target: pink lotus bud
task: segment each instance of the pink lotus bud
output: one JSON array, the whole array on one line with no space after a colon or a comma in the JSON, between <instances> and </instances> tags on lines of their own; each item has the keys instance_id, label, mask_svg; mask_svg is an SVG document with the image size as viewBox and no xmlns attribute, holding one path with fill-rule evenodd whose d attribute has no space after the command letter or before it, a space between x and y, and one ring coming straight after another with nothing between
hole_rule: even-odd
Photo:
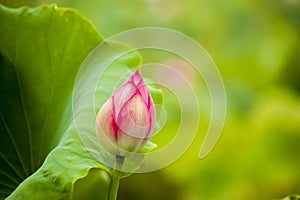
<instances>
[{"instance_id":1,"label":"pink lotus bud","mask_svg":"<svg viewBox=\"0 0 300 200\"><path fill-rule=\"evenodd\" d=\"M128 154L128 152L136 152L147 143L152 133L156 119L154 103L151 96L148 91L140 74L137 70L126 82L122 84L112 96L103 104L98 113L96 120L96 134L101 145L112 154L124 156Z\"/></svg>"}]
</instances>

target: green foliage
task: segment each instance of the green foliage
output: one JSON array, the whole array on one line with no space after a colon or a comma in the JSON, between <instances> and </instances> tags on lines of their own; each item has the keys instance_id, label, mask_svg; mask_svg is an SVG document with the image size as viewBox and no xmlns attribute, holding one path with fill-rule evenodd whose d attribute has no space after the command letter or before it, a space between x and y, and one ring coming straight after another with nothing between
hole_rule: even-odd
<instances>
[{"instance_id":1,"label":"green foliage","mask_svg":"<svg viewBox=\"0 0 300 200\"><path fill-rule=\"evenodd\" d=\"M0 115L1 119L0 128L1 139L0 158L0 198L7 197L18 185L18 187L7 199L88 199L96 198L105 200L110 180L109 169L99 162L85 147L72 120L72 109L71 100L74 81L82 62L89 52L103 40L91 24L72 9L58 8L54 5L32 8L23 7L16 9L10 9L0 5L0 90L1 94L0 105ZM116 81L120 79L117 72L127 70L141 63L139 53L133 53L129 55L124 56L114 63L108 73L108 78L104 78L105 90L97 94L97 110L113 91ZM120 44L108 43L100 53L100 61L122 51L128 50L131 48ZM98 184L89 189L85 186L86 182ZM82 77L88 79L88 74ZM161 101L158 97L154 101Z\"/></svg>"},{"instance_id":2,"label":"green foliage","mask_svg":"<svg viewBox=\"0 0 300 200\"><path fill-rule=\"evenodd\" d=\"M76 73L85 57L102 39L90 23L84 19L73 10L58 8L53 5L30 9L25 7L17 9L9 9L1 6L0 19L1 27L0 31L1 67L1 123L1 197L6 196L23 180L35 171L43 162L48 153L58 144L58 140L63 134L62 130L68 128L69 124L63 122L60 133L57 131L63 114L69 101ZM71 187L75 180L86 175L90 167L100 166L83 147L75 131L70 129L65 138L49 157L41 169L24 182L12 196L12 199L17 198L31 199L34 192L37 199L41 199L40 194L49 198L61 196L65 197L70 195Z\"/></svg>"},{"instance_id":3,"label":"green foliage","mask_svg":"<svg viewBox=\"0 0 300 200\"><path fill-rule=\"evenodd\" d=\"M81 63L90 50L102 40L92 25L72 10L57 8L52 5L30 9L25 7L18 9L9 9L1 6L0 19L1 27L0 31L1 65L1 135L1 168L2 181L1 196L6 196L23 180L35 171L42 163L47 155L58 143L57 138L61 137L62 132L57 132L58 127L64 111L69 101L76 73ZM68 187L64 186L64 193L69 190L69 185L79 177L85 175L91 163L84 166L65 181L58 174L66 175L65 170L58 160L64 160L69 156L73 157L66 150L64 154L54 154L48 162L52 162L56 159L55 166L49 166L32 177L46 177L50 186L54 180L58 182L68 182ZM78 140L66 139L73 141L69 147L72 153L77 148L83 148ZM30 181L35 183L34 187L44 191L47 184L42 181ZM33 190L26 190L28 195L32 194ZM74 172L78 165L74 165ZM94 160L93 166L97 166ZM23 193L25 199L27 194ZM55 184L56 187L62 184ZM66 129L68 124L64 124Z\"/></svg>"},{"instance_id":4,"label":"green foliage","mask_svg":"<svg viewBox=\"0 0 300 200\"><path fill-rule=\"evenodd\" d=\"M187 199L226 200L280 199L288 194L299 193L300 183L299 159L300 149L300 131L299 61L300 27L299 18L300 4L298 0L273 1L269 0L237 1L233 0L225 1L219 0L213 1L193 0L189 1L171 0L156 1L150 0L115 1L99 0L95 1L31 0L0 0L2 4L16 7L22 5L36 6L42 3L56 2L60 5L74 8L91 20L105 37L132 28L147 26L157 26L175 29L193 38L205 47L215 61L224 79L228 100L227 120L221 138L209 156L202 160L198 159L197 155L210 118L209 101L204 98L200 103L201 117L198 136L187 152L171 166L157 172L131 176L122 181L119 199L176 199L183 200ZM168 112L167 120L162 132L152 139L159 145L156 149L164 148L175 136L177 127L180 122L180 113L176 101L165 90L165 107ZM91 194L94 190L88 190L88 184L106 179L93 179L94 175L106 177L107 173L98 168L90 170L87 176L75 182L74 187L74 198L83 199L83 190L87 190ZM11 192L13 188L4 187L10 179L0 173L1 191ZM209 96L201 84L193 82L199 97ZM11 169L1 161L0 165L1 171ZM63 131L56 131L57 137L53 146L58 142ZM1 133L0 144L4 143L5 138ZM6 59L1 64L10 64ZM9 176L17 177L12 171ZM20 162L13 167L20 168ZM9 148L10 153L14 154L13 149ZM5 92L1 92L1 101ZM18 184L18 179L14 181L14 185ZM155 187L149 190L149 185ZM4 28L0 24L0 31Z\"/></svg>"}]
</instances>

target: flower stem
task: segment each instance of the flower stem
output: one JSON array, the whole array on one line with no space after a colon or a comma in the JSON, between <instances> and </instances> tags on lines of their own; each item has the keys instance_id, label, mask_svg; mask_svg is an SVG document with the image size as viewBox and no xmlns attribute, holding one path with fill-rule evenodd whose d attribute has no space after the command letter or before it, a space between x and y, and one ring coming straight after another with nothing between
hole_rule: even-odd
<instances>
[{"instance_id":1,"label":"flower stem","mask_svg":"<svg viewBox=\"0 0 300 200\"><path fill-rule=\"evenodd\" d=\"M115 166L113 170L111 180L109 189L108 200L115 200L117 199L117 195L119 186L119 183L121 175L121 171L124 161L125 158L122 156L116 155L116 161Z\"/></svg>"}]
</instances>

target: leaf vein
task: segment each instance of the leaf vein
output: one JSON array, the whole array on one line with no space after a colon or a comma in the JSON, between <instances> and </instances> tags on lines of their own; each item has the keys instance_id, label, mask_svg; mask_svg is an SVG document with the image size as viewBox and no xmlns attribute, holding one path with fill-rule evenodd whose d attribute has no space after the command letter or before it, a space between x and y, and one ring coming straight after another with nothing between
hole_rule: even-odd
<instances>
[{"instance_id":1,"label":"leaf vein","mask_svg":"<svg viewBox=\"0 0 300 200\"><path fill-rule=\"evenodd\" d=\"M9 174L8 174L0 169L0 174L1 174L9 179L13 182L18 185L20 182L21 181L23 181L21 179L19 180Z\"/></svg>"},{"instance_id":2,"label":"leaf vein","mask_svg":"<svg viewBox=\"0 0 300 200\"><path fill-rule=\"evenodd\" d=\"M7 124L6 123L4 118L1 112L0 113L0 118L4 126L8 136L10 140L13 145L13 147L16 153L21 164L23 170L26 175L27 173L26 168L25 166L22 158L15 142L11 132Z\"/></svg>"},{"instance_id":3,"label":"leaf vein","mask_svg":"<svg viewBox=\"0 0 300 200\"><path fill-rule=\"evenodd\" d=\"M25 101L22 87L20 86L22 85L21 82L19 74L16 68L17 67L17 63L19 48L19 33L22 32L17 29L19 28L16 28L16 34L15 32L16 38L16 49L14 61L14 64L12 65L15 72L19 90L20 90L20 95L22 107L24 114L27 129L28 137L29 147L31 166L30 172L34 171L33 170L33 158L32 141L32 132L30 127L28 115L27 110L25 105ZM26 168L26 175L30 175L29 174ZM18 23L15 21L16 22L16 27L20 27L18 26L17 25ZM22 14L23 15L25 11L25 9ZM18 18L21 19L23 18Z\"/></svg>"},{"instance_id":4,"label":"leaf vein","mask_svg":"<svg viewBox=\"0 0 300 200\"><path fill-rule=\"evenodd\" d=\"M25 178L23 175L18 172L18 171L10 161L6 159L4 155L1 153L0 154L0 159L1 157L3 161L7 163L7 164L15 173L21 180L24 180Z\"/></svg>"},{"instance_id":5,"label":"leaf vein","mask_svg":"<svg viewBox=\"0 0 300 200\"><path fill-rule=\"evenodd\" d=\"M5 182L0 182L0 187L1 185L9 189L10 190L12 190L16 188L16 185L12 185Z\"/></svg>"},{"instance_id":6,"label":"leaf vein","mask_svg":"<svg viewBox=\"0 0 300 200\"><path fill-rule=\"evenodd\" d=\"M55 73L52 61L50 46L49 38L47 33L45 30L45 36L47 43L47 49L49 57L49 62L51 70L53 82L51 90L51 93L49 98L48 103L46 110L45 116L43 122L43 126L41 136L40 146L39 149L38 162L37 164L39 164L42 158L41 158L43 143L44 140L43 139L44 134L47 121L47 117L49 114L50 109L50 105L51 105L54 94L55 88L55 81L56 83L55 77Z\"/></svg>"}]
</instances>

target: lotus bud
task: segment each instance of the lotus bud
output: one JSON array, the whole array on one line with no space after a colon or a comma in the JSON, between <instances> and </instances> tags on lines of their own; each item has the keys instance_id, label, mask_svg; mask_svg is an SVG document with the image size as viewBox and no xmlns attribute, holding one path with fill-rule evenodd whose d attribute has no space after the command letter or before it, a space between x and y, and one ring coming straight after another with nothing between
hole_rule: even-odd
<instances>
[{"instance_id":1,"label":"lotus bud","mask_svg":"<svg viewBox=\"0 0 300 200\"><path fill-rule=\"evenodd\" d=\"M131 152L137 152L147 143L150 138L154 128L156 117L154 104L151 96L139 72L137 70L128 80L119 87L116 91L103 105L98 112L96 120L96 135L101 145L109 152L115 155L126 156Z\"/></svg>"}]
</instances>

